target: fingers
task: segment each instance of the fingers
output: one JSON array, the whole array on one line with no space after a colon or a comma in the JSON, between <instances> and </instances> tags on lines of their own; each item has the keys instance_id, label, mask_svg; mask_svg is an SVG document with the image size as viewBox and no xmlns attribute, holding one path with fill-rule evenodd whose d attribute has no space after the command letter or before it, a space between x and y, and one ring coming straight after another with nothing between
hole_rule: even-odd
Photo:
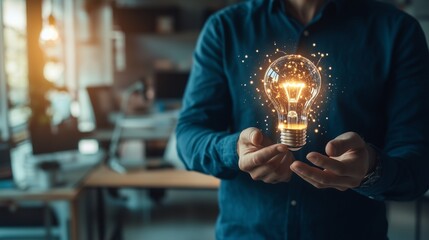
<instances>
[{"instance_id":1,"label":"fingers","mask_svg":"<svg viewBox=\"0 0 429 240\"><path fill-rule=\"evenodd\" d=\"M259 180L268 183L286 182L290 180L292 173L290 169L290 165L294 160L293 155L288 153L283 153L277 155L266 163L253 169L249 173L254 180Z\"/></svg>"},{"instance_id":2,"label":"fingers","mask_svg":"<svg viewBox=\"0 0 429 240\"><path fill-rule=\"evenodd\" d=\"M298 161L296 161L291 164L291 170L308 182L317 188L335 188L343 191L349 188L353 188L359 186L360 182L354 178L346 176L339 176L333 173L328 170L322 170L308 165Z\"/></svg>"},{"instance_id":3,"label":"fingers","mask_svg":"<svg viewBox=\"0 0 429 240\"><path fill-rule=\"evenodd\" d=\"M312 163L317 166L323 169L327 169L334 173L335 174L341 176L348 176L347 166L343 163L334 159L328 157L319 153L315 152L312 152L307 155L307 159Z\"/></svg>"},{"instance_id":4,"label":"fingers","mask_svg":"<svg viewBox=\"0 0 429 240\"><path fill-rule=\"evenodd\" d=\"M276 144L263 148L262 148L254 152L248 153L246 155L242 156L240 160L241 164L240 168L245 171L249 171L256 167L261 165L267 162L274 157L279 154L288 152L288 147L282 144Z\"/></svg>"},{"instance_id":5,"label":"fingers","mask_svg":"<svg viewBox=\"0 0 429 240\"><path fill-rule=\"evenodd\" d=\"M264 136L260 130L256 128L247 128L241 132L237 145L237 152L239 156L239 160L238 165L241 170L249 173L253 179L263 181L268 183L272 183L288 181L292 175L292 171L289 168L294 159L287 146L282 144L273 144L272 146L270 139Z\"/></svg>"},{"instance_id":6,"label":"fingers","mask_svg":"<svg viewBox=\"0 0 429 240\"><path fill-rule=\"evenodd\" d=\"M348 151L361 148L365 146L365 142L363 140L357 133L352 132L348 132L343 134L342 134L337 137L329 142L326 146L325 150L328 156L335 157L339 156L347 152Z\"/></svg>"}]
</instances>

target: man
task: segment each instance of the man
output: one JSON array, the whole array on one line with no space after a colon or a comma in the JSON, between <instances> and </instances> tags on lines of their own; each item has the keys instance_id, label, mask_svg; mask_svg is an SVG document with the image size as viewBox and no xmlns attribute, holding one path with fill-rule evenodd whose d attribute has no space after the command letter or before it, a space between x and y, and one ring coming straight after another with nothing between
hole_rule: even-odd
<instances>
[{"instance_id":1,"label":"man","mask_svg":"<svg viewBox=\"0 0 429 240\"><path fill-rule=\"evenodd\" d=\"M256 0L235 5L219 12L209 19L201 34L194 56L194 63L177 129L178 151L186 166L190 169L213 175L222 179L219 191L220 214L217 222L216 235L218 239L387 239L387 224L384 200L412 200L423 194L428 189L429 163L425 153L429 147L427 117L429 102L426 92L429 87L429 54L422 30L413 18L391 6L369 0ZM315 123L310 123L307 144L297 152L289 151L286 145L277 144L276 121L259 90L264 88L261 81L263 70L268 66L266 57L275 59L277 48L289 54L299 54L314 60L311 54L328 53L328 57L321 60L325 93L318 97L327 100L315 110L320 112ZM323 131L315 132L316 127Z\"/></svg>"}]
</instances>

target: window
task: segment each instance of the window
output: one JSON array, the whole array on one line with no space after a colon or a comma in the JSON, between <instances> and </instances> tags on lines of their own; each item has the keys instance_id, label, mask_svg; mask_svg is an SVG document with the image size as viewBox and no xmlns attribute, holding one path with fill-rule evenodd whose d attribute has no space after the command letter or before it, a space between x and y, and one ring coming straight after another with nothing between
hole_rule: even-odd
<instances>
[{"instance_id":1,"label":"window","mask_svg":"<svg viewBox=\"0 0 429 240\"><path fill-rule=\"evenodd\" d=\"M28 93L28 71L26 33L26 4L25 0L3 0L2 3L3 39L3 46L4 52L3 57L6 82L7 98L8 105L9 110L8 114L9 118L9 126L13 128L25 124L28 119L30 111L28 105L29 100Z\"/></svg>"}]
</instances>

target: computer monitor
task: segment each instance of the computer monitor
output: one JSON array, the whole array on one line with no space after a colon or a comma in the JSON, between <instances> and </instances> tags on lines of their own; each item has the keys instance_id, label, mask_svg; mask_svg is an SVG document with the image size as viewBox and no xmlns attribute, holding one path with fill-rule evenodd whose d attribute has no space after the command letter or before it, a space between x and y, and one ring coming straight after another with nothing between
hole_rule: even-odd
<instances>
[{"instance_id":1,"label":"computer monitor","mask_svg":"<svg viewBox=\"0 0 429 240\"><path fill-rule=\"evenodd\" d=\"M189 76L189 72L171 71L160 71L155 73L154 80L155 92L155 96L156 100L182 100L186 86Z\"/></svg>"},{"instance_id":2,"label":"computer monitor","mask_svg":"<svg viewBox=\"0 0 429 240\"><path fill-rule=\"evenodd\" d=\"M11 162L10 147L8 143L0 142L0 181L3 180L7 180L12 179L12 169Z\"/></svg>"}]
</instances>

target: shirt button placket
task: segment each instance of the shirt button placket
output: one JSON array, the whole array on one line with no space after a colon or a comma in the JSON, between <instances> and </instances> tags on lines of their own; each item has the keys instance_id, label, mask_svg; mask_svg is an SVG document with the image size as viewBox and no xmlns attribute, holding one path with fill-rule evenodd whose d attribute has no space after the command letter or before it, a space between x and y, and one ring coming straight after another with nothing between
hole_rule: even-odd
<instances>
[{"instance_id":1,"label":"shirt button placket","mask_svg":"<svg viewBox=\"0 0 429 240\"><path fill-rule=\"evenodd\" d=\"M307 37L308 37L310 33L309 32L308 30L304 30L303 33L304 36Z\"/></svg>"}]
</instances>

